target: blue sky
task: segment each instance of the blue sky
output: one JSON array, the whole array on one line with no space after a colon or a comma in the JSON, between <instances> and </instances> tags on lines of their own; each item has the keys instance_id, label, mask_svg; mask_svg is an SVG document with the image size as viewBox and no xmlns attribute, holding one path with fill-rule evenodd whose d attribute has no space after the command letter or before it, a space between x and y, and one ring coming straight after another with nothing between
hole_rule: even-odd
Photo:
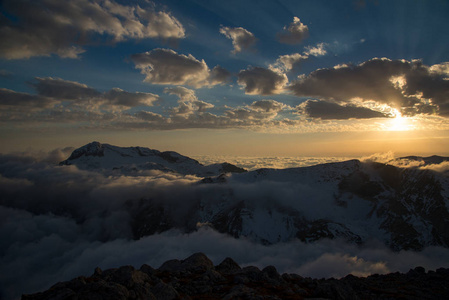
<instances>
[{"instance_id":1,"label":"blue sky","mask_svg":"<svg viewBox=\"0 0 449 300\"><path fill-rule=\"evenodd\" d=\"M77 146L93 139L119 144L130 143L193 153L213 138L215 147L204 148L203 154L210 154L237 140L247 140L259 145L261 152L289 155L301 154L305 144L310 146L307 154L313 154L320 140L344 156L349 141L360 147L352 153L367 153L359 134L377 141L406 139L407 148L414 143L416 152L444 154L447 141L449 106L449 1L169 1L57 0L21 1L6 0L1 3L0 36L0 132L3 146L0 151L23 150L28 147L43 148ZM388 143L373 150L406 152L404 146ZM440 141L430 150L417 144L429 143L429 139ZM240 154L251 155L251 142ZM277 143L276 150L269 145L275 134Z\"/></svg>"}]
</instances>

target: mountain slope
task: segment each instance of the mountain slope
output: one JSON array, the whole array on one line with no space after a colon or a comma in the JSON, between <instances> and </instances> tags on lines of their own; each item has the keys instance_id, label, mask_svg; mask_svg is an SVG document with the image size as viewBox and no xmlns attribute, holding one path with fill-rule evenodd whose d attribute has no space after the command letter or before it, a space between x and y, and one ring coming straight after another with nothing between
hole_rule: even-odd
<instances>
[{"instance_id":1,"label":"mountain slope","mask_svg":"<svg viewBox=\"0 0 449 300\"><path fill-rule=\"evenodd\" d=\"M195 160L172 151L167 151L163 152L143 147L119 147L107 144L102 144L98 142L92 142L73 151L70 157L59 164L62 165L75 165L81 169L111 173L131 175L144 171L153 170L158 170L166 172L175 172L184 175L211 176L218 175L229 172L245 172L246 170L227 163L204 166Z\"/></svg>"},{"instance_id":2,"label":"mountain slope","mask_svg":"<svg viewBox=\"0 0 449 300\"><path fill-rule=\"evenodd\" d=\"M203 180L202 184L215 191L213 196L198 198L186 209L185 215L171 212L175 209L168 204L148 199L142 200L131 209L135 216L133 226L136 238L175 228L188 232L196 230L197 226L209 226L220 232L227 233L237 238L244 237L266 244L285 242L295 238L307 242L311 242L324 238L341 238L352 243L363 243L373 238L381 240L395 250L408 249L418 250L430 245L449 246L448 179L430 170L403 169L388 165L376 163L364 163L355 160L345 162L320 165L310 167L279 170L273 169L264 169Z\"/></svg>"},{"instance_id":3,"label":"mountain slope","mask_svg":"<svg viewBox=\"0 0 449 300\"><path fill-rule=\"evenodd\" d=\"M305 242L311 242L325 238L337 238L359 244L375 239L382 241L394 250L411 249L417 250L433 245L449 247L449 178L442 173L420 168L402 168L386 164L354 160L299 168L281 169L261 169L249 172L227 163L207 166L175 152L163 152L140 147L125 148L94 142L76 150L61 165L73 164L82 169L109 174L146 176L148 170L158 170L162 172L173 172L184 175L190 174L202 177L194 184L184 187L180 194L174 190L127 201L124 209L130 214L132 231L135 239L177 228L183 232L192 232L204 225L237 238L246 238L264 244L272 244L298 239Z\"/></svg>"}]
</instances>

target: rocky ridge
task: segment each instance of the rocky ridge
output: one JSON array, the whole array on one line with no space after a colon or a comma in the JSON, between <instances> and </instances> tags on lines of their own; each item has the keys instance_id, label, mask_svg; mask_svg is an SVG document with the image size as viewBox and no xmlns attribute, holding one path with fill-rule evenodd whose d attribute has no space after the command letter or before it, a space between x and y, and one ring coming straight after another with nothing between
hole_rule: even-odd
<instances>
[{"instance_id":1,"label":"rocky ridge","mask_svg":"<svg viewBox=\"0 0 449 300\"><path fill-rule=\"evenodd\" d=\"M440 268L435 271L426 272L424 268L417 267L404 274L398 273L392 273L384 275L373 275L366 277L357 277L350 275L340 279L319 279L305 278L296 274L279 274L275 267L267 266L261 270L253 266L241 267L230 258L226 258L219 264L215 266L207 256L201 253L196 253L183 260L171 260L164 263L157 270L146 264L137 269L131 266L123 266L119 268L104 270L96 268L93 275L89 277L81 276L66 282L59 282L46 291L22 296L22 300L107 299L115 300L128 299L253 299L363 299L449 299L449 269Z\"/></svg>"}]
</instances>

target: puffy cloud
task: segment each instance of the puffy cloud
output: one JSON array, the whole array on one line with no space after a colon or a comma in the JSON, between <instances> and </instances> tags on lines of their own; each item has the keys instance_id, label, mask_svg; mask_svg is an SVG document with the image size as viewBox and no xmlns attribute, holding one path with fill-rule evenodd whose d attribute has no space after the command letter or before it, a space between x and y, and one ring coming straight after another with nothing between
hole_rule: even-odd
<instances>
[{"instance_id":1,"label":"puffy cloud","mask_svg":"<svg viewBox=\"0 0 449 300\"><path fill-rule=\"evenodd\" d=\"M3 6L12 18L4 18L0 26L0 56L7 59L21 59L36 56L46 56L53 54L68 58L77 58L79 54L85 51L81 46L98 43L97 36L104 36L114 42L130 39L158 38L167 39L177 39L185 37L185 31L181 23L168 12L156 11L153 4L142 8L138 5L123 5L111 0L70 0L62 2L57 0L8 0L3 2Z\"/></svg>"},{"instance_id":2,"label":"puffy cloud","mask_svg":"<svg viewBox=\"0 0 449 300\"><path fill-rule=\"evenodd\" d=\"M285 55L279 56L279 57L274 64L270 65L269 68L280 73L288 72L297 67L301 61L302 61L308 58L308 55L303 55L299 53L293 53L295 54Z\"/></svg>"},{"instance_id":3,"label":"puffy cloud","mask_svg":"<svg viewBox=\"0 0 449 300\"><path fill-rule=\"evenodd\" d=\"M257 67L250 67L245 70L241 70L238 75L238 84L244 87L246 94L253 94L268 95L281 93L288 81L287 76L274 70Z\"/></svg>"},{"instance_id":4,"label":"puffy cloud","mask_svg":"<svg viewBox=\"0 0 449 300\"><path fill-rule=\"evenodd\" d=\"M174 87L172 88L165 88L163 92L170 94L175 95L179 97L179 106L172 109L173 115L190 115L196 112L202 113L208 109L215 107L213 104L202 101L197 98L194 91L190 89L183 87Z\"/></svg>"},{"instance_id":5,"label":"puffy cloud","mask_svg":"<svg viewBox=\"0 0 449 300\"><path fill-rule=\"evenodd\" d=\"M447 114L445 108L449 101L449 82L443 74L434 71L441 68L433 68L425 65L419 60L408 61L404 60L392 60L385 58L375 58L357 65L340 65L334 68L320 69L300 78L288 87L295 95L303 97L317 97L324 100L331 100L341 103L347 103L372 100L380 104L385 104L400 110L404 114L411 115L421 113L430 113L436 111L439 106L441 116Z\"/></svg>"},{"instance_id":6,"label":"puffy cloud","mask_svg":"<svg viewBox=\"0 0 449 300\"><path fill-rule=\"evenodd\" d=\"M204 59L200 61L190 54L188 55L180 54L170 49L162 49L158 48L151 51L132 55L131 58L135 64L136 68L140 69L142 74L146 76L144 81L156 84L188 85L196 87L200 87L217 83L216 76L220 70L216 70L213 75L214 79L212 84L208 78L212 75Z\"/></svg>"},{"instance_id":7,"label":"puffy cloud","mask_svg":"<svg viewBox=\"0 0 449 300\"><path fill-rule=\"evenodd\" d=\"M218 65L217 64L212 70L210 74L210 79L211 85L220 84L224 84L230 81L231 74L229 71Z\"/></svg>"},{"instance_id":8,"label":"puffy cloud","mask_svg":"<svg viewBox=\"0 0 449 300\"><path fill-rule=\"evenodd\" d=\"M349 104L345 105L338 105L340 104L324 101L308 100L297 107L301 111L305 113L310 117L314 118L327 119L356 119L379 118L388 117L387 115L381 112L372 110L368 108L364 107L360 107Z\"/></svg>"},{"instance_id":9,"label":"puffy cloud","mask_svg":"<svg viewBox=\"0 0 449 300\"><path fill-rule=\"evenodd\" d=\"M291 22L288 27L286 25L283 29L283 31L277 34L277 39L278 37L279 42L287 44L296 44L301 43L304 39L308 37L309 31L308 26L303 24L298 17L294 16L292 24Z\"/></svg>"},{"instance_id":10,"label":"puffy cloud","mask_svg":"<svg viewBox=\"0 0 449 300\"><path fill-rule=\"evenodd\" d=\"M254 34L245 29L241 27L237 27L233 28L229 27L223 27L223 25L220 29L220 33L226 36L227 38L232 40L232 43L234 47L233 53L237 53L251 48L255 43L257 40L254 35Z\"/></svg>"}]
</instances>

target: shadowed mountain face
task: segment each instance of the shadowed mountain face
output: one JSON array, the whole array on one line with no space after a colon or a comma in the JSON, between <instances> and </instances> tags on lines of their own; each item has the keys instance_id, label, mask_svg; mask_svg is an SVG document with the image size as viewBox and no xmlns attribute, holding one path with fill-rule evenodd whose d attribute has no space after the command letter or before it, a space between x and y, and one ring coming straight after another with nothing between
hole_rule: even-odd
<instances>
[{"instance_id":1,"label":"shadowed mountain face","mask_svg":"<svg viewBox=\"0 0 449 300\"><path fill-rule=\"evenodd\" d=\"M194 231L204 225L237 238L244 237L263 244L272 244L298 239L304 242L311 242L326 238L340 238L352 243L360 244L372 239L379 239L394 250L410 249L419 250L429 245L449 246L449 186L447 177L437 172L415 168L400 168L390 165L371 162L363 163L357 160L290 169L261 169L249 172L227 163L205 166L194 160L174 152L163 152L140 147L123 148L95 142L75 150L61 165L75 165L79 168L107 174L145 176L144 171L153 170L184 175L193 174L201 178L180 196L174 200L162 195L127 200L125 208L130 214L130 225L135 239L177 228L186 233Z\"/></svg>"},{"instance_id":2,"label":"shadowed mountain face","mask_svg":"<svg viewBox=\"0 0 449 300\"><path fill-rule=\"evenodd\" d=\"M219 264L215 266L207 256L201 253L196 253L183 260L174 259L165 262L157 270L148 265L142 265L139 270L131 266L124 266L114 269L103 270L96 268L92 276L75 278L70 281L57 283L48 290L40 293L22 296L22 300L91 299L303 299L307 298L338 299L444 299L449 297L449 269L440 268L435 271L426 272L424 268L417 267L404 274L395 273L384 275L373 275L366 278L360 278L350 275L338 280L334 279L317 279L305 278L295 274L279 274L275 267L267 266L261 270L253 266L241 267L230 258L226 258Z\"/></svg>"}]
</instances>

